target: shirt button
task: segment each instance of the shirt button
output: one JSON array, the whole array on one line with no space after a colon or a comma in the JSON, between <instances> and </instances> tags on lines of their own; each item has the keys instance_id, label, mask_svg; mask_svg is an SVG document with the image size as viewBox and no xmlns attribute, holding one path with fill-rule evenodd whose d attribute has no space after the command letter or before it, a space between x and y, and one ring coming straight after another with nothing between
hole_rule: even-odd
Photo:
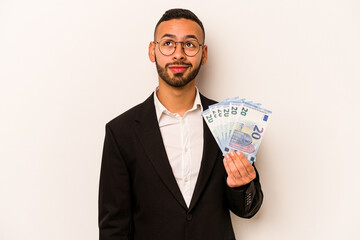
<instances>
[{"instance_id":1,"label":"shirt button","mask_svg":"<svg viewBox=\"0 0 360 240\"><path fill-rule=\"evenodd\" d=\"M185 122L184 118L183 120L182 118L181 123L184 124Z\"/></svg>"},{"instance_id":2,"label":"shirt button","mask_svg":"<svg viewBox=\"0 0 360 240\"><path fill-rule=\"evenodd\" d=\"M188 178L187 177L183 180L186 182L188 182Z\"/></svg>"},{"instance_id":3,"label":"shirt button","mask_svg":"<svg viewBox=\"0 0 360 240\"><path fill-rule=\"evenodd\" d=\"M188 148L186 146L184 150L186 153L188 150Z\"/></svg>"}]
</instances>

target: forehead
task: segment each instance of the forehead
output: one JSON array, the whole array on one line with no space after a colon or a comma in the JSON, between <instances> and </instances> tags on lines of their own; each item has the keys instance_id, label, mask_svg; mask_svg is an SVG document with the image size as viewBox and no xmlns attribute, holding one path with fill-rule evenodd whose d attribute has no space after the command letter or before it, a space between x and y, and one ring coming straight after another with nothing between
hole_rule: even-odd
<instances>
[{"instance_id":1,"label":"forehead","mask_svg":"<svg viewBox=\"0 0 360 240\"><path fill-rule=\"evenodd\" d=\"M201 27L194 21L187 19L172 19L172 20L161 22L158 26L156 30L155 37L156 40L160 40L165 34L174 35L177 40L182 40L187 36L192 35L196 37L199 42L203 42L203 33Z\"/></svg>"}]
</instances>

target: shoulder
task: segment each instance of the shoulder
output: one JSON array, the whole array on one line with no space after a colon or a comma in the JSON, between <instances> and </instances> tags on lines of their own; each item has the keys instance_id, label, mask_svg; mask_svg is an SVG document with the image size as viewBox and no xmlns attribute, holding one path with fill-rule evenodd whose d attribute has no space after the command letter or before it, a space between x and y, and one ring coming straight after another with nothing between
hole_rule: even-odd
<instances>
[{"instance_id":1,"label":"shoulder","mask_svg":"<svg viewBox=\"0 0 360 240\"><path fill-rule=\"evenodd\" d=\"M116 128L120 126L125 126L136 120L139 116L141 114L145 111L147 111L153 107L154 106L153 95L152 93L145 101L131 108L109 121L109 122L105 125L111 128Z\"/></svg>"},{"instance_id":2,"label":"shoulder","mask_svg":"<svg viewBox=\"0 0 360 240\"><path fill-rule=\"evenodd\" d=\"M218 103L218 102L212 99L206 97L200 93L200 97L203 107L203 109L207 109L209 105L215 104Z\"/></svg>"}]
</instances>

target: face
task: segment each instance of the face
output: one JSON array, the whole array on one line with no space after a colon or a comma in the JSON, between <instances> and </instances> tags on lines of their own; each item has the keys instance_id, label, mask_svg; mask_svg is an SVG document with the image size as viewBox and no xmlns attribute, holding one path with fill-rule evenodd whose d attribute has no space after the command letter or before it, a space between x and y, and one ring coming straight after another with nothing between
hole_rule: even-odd
<instances>
[{"instance_id":1,"label":"face","mask_svg":"<svg viewBox=\"0 0 360 240\"><path fill-rule=\"evenodd\" d=\"M177 43L175 52L171 56L166 56L161 53L159 49L159 45L151 42L149 46L149 57L151 61L156 63L156 65L160 81L163 81L167 84L173 87L182 87L193 81L199 72L201 65L205 64L207 59L207 46L200 47L199 52L194 56L190 57L185 54L182 48L181 43ZM194 21L186 19L174 19L172 20L166 21L159 24L155 34L155 41L159 42L164 39L168 40L172 40L176 42L183 42L189 40L196 40L201 44L203 44L203 35L201 27Z\"/></svg>"}]
</instances>

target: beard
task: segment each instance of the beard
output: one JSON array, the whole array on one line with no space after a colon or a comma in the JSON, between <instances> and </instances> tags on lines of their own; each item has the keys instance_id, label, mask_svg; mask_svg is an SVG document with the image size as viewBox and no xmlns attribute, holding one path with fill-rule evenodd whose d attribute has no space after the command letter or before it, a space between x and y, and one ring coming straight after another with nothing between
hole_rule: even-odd
<instances>
[{"instance_id":1,"label":"beard","mask_svg":"<svg viewBox=\"0 0 360 240\"><path fill-rule=\"evenodd\" d=\"M186 63L179 61L178 61L171 63L167 63L164 68L158 65L157 61L155 56L155 61L157 70L160 77L162 79L169 85L173 87L180 88L185 86L192 81L193 81L198 74L200 70L201 67L202 57L199 66L195 68L189 72L187 77L184 76L184 73L174 73L174 75L172 78L168 73L168 67L172 65L187 65L191 69L193 65L190 63Z\"/></svg>"}]
</instances>

